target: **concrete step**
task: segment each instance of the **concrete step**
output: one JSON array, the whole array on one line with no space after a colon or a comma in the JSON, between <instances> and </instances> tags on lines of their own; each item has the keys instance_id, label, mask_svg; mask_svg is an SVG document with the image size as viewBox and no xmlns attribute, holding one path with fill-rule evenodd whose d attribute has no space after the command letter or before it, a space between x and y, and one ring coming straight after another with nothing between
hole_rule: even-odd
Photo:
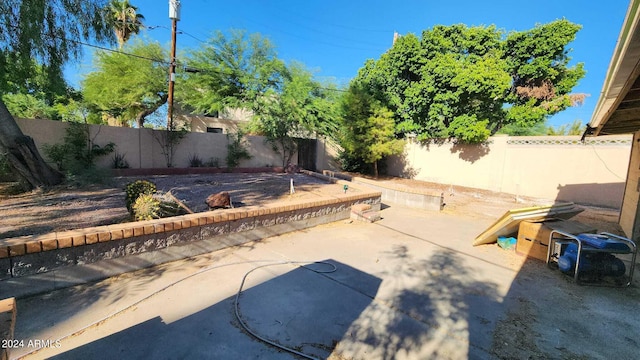
<instances>
[{"instance_id":1,"label":"concrete step","mask_svg":"<svg viewBox=\"0 0 640 360\"><path fill-rule=\"evenodd\" d=\"M356 204L352 205L350 219L357 221L362 221L372 223L380 219L379 211L372 209L371 205L367 204Z\"/></svg>"}]
</instances>

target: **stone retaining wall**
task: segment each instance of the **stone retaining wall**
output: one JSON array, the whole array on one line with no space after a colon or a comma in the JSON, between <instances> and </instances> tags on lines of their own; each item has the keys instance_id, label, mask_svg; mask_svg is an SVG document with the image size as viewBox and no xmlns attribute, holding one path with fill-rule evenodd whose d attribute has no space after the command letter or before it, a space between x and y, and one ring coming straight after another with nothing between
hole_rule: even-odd
<instances>
[{"instance_id":1,"label":"stone retaining wall","mask_svg":"<svg viewBox=\"0 0 640 360\"><path fill-rule=\"evenodd\" d=\"M340 183L361 185L360 187L367 187L375 191L381 192L381 200L405 206L418 208L422 209L439 211L443 209L444 205L444 194L441 192L434 192L424 191L420 189L413 189L380 182L360 177L356 177L332 171L325 170L323 173L324 178Z\"/></svg>"},{"instance_id":2,"label":"stone retaining wall","mask_svg":"<svg viewBox=\"0 0 640 360\"><path fill-rule=\"evenodd\" d=\"M51 274L51 279L56 279L56 271L90 265L91 271L96 273L94 280L116 275L113 269L100 268L100 262L119 260L120 273L192 256L280 234L349 218L351 206L355 204L370 204L374 208L380 209L381 193L372 191L361 191L356 194L345 194L308 201L298 201L285 204L276 203L258 207L254 206L223 210L218 210L147 221L135 222L0 240L0 297L17 296L23 293L24 277ZM59 283L50 285L48 290L71 285ZM61 275L53 283L62 281Z\"/></svg>"}]
</instances>

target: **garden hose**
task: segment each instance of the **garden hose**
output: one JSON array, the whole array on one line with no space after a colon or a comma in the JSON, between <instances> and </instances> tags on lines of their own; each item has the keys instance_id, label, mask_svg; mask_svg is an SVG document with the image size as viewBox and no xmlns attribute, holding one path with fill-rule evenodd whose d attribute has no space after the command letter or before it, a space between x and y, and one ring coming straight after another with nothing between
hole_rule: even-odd
<instances>
[{"instance_id":1,"label":"garden hose","mask_svg":"<svg viewBox=\"0 0 640 360\"><path fill-rule=\"evenodd\" d=\"M240 324L244 330L257 339L265 343L280 349L308 359L317 360L317 358L311 356L282 345L261 336L250 329L244 320L240 316L238 301L246 280L250 273L258 269L270 266L283 265L296 265L319 274L336 272L337 268L335 265L327 262L314 262L308 261L304 262L294 261L284 261L274 262L270 260L254 261L252 262L269 262L268 264L262 265L254 268L246 273L243 277L238 291L236 294L234 303L235 315ZM221 266L212 266L193 273L169 284L136 301L128 306L107 315L71 333L64 335L56 340L61 341L81 334L88 329L103 323L112 318L132 308L176 285L186 280L204 273L220 268ZM307 266L313 264L323 264L331 266L331 269L326 271L314 270ZM43 347L38 347L21 356L21 358L33 355L43 349ZM227 266L244 264L247 262L237 262L224 265L222 266Z\"/></svg>"},{"instance_id":2,"label":"garden hose","mask_svg":"<svg viewBox=\"0 0 640 360\"><path fill-rule=\"evenodd\" d=\"M259 266L247 272L244 276L242 280L234 302L235 315L238 321L245 331L257 339L265 343L280 349L311 360L320 360L317 358L278 343L272 340L270 340L258 334L250 328L242 318L239 309L239 298L243 290L244 285L247 278L252 272L261 268L279 265L283 265L288 264L297 265L308 270L319 274L323 274L335 272L337 268L334 264L322 261L323 262L284 262L272 264L267 264ZM318 264L329 265L331 268L325 271L315 270L303 264Z\"/></svg>"}]
</instances>

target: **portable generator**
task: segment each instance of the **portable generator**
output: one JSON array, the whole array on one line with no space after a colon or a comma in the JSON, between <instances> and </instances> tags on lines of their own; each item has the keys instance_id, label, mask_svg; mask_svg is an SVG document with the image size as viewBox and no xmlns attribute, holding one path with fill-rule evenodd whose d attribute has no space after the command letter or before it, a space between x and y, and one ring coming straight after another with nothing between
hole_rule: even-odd
<instances>
[{"instance_id":1,"label":"portable generator","mask_svg":"<svg viewBox=\"0 0 640 360\"><path fill-rule=\"evenodd\" d=\"M629 239L609 233L591 234L580 234L576 235L557 230L551 231L547 259L547 263L551 268L551 264L555 263L560 271L574 277L576 283L585 282L585 283L607 285L602 281L608 278L612 278L617 286L629 286L632 280L637 250L635 243ZM614 254L633 254L627 275L627 267L623 261Z\"/></svg>"}]
</instances>

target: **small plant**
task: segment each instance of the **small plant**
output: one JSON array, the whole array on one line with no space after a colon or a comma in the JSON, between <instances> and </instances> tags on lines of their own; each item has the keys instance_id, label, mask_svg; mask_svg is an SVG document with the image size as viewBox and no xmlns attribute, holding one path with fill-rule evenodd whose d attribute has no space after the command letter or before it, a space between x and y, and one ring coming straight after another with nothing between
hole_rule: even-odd
<instances>
[{"instance_id":1,"label":"small plant","mask_svg":"<svg viewBox=\"0 0 640 360\"><path fill-rule=\"evenodd\" d=\"M188 133L188 127L184 126L177 130L175 125L172 121L168 129L163 131L154 131L153 135L156 140L160 145L166 162L167 167L173 167L173 158L177 146Z\"/></svg>"},{"instance_id":2,"label":"small plant","mask_svg":"<svg viewBox=\"0 0 640 360\"><path fill-rule=\"evenodd\" d=\"M202 160L197 154L194 154L189 156L189 166L192 167L202 167L204 166L204 162Z\"/></svg>"},{"instance_id":3,"label":"small plant","mask_svg":"<svg viewBox=\"0 0 640 360\"><path fill-rule=\"evenodd\" d=\"M141 195L150 195L154 194L158 190L155 184L147 180L137 180L133 182L126 185L125 190L126 202L126 206L129 212L134 216L133 205L136 201Z\"/></svg>"},{"instance_id":4,"label":"small plant","mask_svg":"<svg viewBox=\"0 0 640 360\"><path fill-rule=\"evenodd\" d=\"M67 158L68 152L67 147L62 144L52 144L54 145L45 144L43 149L45 153L52 162L56 165L57 169L62 171L64 169L65 159Z\"/></svg>"},{"instance_id":5,"label":"small plant","mask_svg":"<svg viewBox=\"0 0 640 360\"><path fill-rule=\"evenodd\" d=\"M65 131L65 135L62 143L50 145L46 143L43 149L48 158L55 163L58 169L67 173L67 178L74 178L80 180L85 179L89 179L89 183L93 183L93 181L104 182L105 174L93 176L98 173L95 168L95 159L99 157L112 153L115 149L115 144L111 142L103 146L98 146L90 136L89 125L80 123L69 123Z\"/></svg>"},{"instance_id":6,"label":"small plant","mask_svg":"<svg viewBox=\"0 0 640 360\"><path fill-rule=\"evenodd\" d=\"M228 143L227 148L227 154L226 161L228 169L232 169L238 166L242 160L246 159L247 160L252 158L249 152L245 147L243 139L244 135L242 132L239 132L235 134L227 134Z\"/></svg>"},{"instance_id":7,"label":"small plant","mask_svg":"<svg viewBox=\"0 0 640 360\"><path fill-rule=\"evenodd\" d=\"M138 221L155 219L179 215L184 213L184 209L172 198L169 193L156 193L152 194L141 194L132 205L134 218Z\"/></svg>"},{"instance_id":8,"label":"small plant","mask_svg":"<svg viewBox=\"0 0 640 360\"><path fill-rule=\"evenodd\" d=\"M125 169L129 168L129 165L125 158L126 156L126 152L125 154L121 154L116 151L115 151L113 156L112 163L114 169Z\"/></svg>"},{"instance_id":9,"label":"small plant","mask_svg":"<svg viewBox=\"0 0 640 360\"><path fill-rule=\"evenodd\" d=\"M134 219L138 221L155 219L160 218L160 201L151 194L142 194L133 202L131 212L133 213Z\"/></svg>"},{"instance_id":10,"label":"small plant","mask_svg":"<svg viewBox=\"0 0 640 360\"><path fill-rule=\"evenodd\" d=\"M210 158L208 162L205 164L207 167L211 167L220 168L220 162L219 158L215 157L217 158Z\"/></svg>"}]
</instances>

